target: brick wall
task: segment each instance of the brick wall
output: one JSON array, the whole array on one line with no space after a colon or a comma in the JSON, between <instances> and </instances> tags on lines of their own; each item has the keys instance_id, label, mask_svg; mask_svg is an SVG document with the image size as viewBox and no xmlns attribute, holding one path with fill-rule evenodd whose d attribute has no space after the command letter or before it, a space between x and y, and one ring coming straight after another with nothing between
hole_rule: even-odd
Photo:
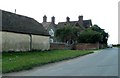
<instances>
[{"instance_id":1,"label":"brick wall","mask_svg":"<svg viewBox=\"0 0 120 78\"><path fill-rule=\"evenodd\" d=\"M80 43L73 45L70 46L69 44L69 46L65 43L52 43L51 42L50 47L51 50L56 49L70 49L79 50L83 50L94 49L105 48L106 47L105 44L95 43Z\"/></svg>"},{"instance_id":2,"label":"brick wall","mask_svg":"<svg viewBox=\"0 0 120 78\"><path fill-rule=\"evenodd\" d=\"M67 44L63 43L51 43L50 46L50 50L57 49L67 49Z\"/></svg>"},{"instance_id":3,"label":"brick wall","mask_svg":"<svg viewBox=\"0 0 120 78\"><path fill-rule=\"evenodd\" d=\"M76 44L74 47L74 49L78 50L82 50L93 49L99 49L99 43L92 43L94 44L90 43L78 43L80 44Z\"/></svg>"}]
</instances>

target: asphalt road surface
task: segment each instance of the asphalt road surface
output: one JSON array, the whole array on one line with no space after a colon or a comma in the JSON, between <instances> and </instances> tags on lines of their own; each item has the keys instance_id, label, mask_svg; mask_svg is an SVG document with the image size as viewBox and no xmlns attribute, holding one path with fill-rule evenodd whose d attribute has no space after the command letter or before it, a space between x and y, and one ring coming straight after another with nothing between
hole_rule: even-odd
<instances>
[{"instance_id":1,"label":"asphalt road surface","mask_svg":"<svg viewBox=\"0 0 120 78\"><path fill-rule=\"evenodd\" d=\"M118 48L109 48L107 49L102 50L98 52L97 52L87 55L73 59L60 62L50 64L39 67L36 67L33 69L25 71L17 72L5 74L2 76L118 76Z\"/></svg>"}]
</instances>

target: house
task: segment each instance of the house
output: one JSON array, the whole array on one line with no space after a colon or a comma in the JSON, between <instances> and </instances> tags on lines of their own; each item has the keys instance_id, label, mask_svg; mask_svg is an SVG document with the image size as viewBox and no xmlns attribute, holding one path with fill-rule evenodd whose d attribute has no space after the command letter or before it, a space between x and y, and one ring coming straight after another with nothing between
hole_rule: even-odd
<instances>
[{"instance_id":1,"label":"house","mask_svg":"<svg viewBox=\"0 0 120 78\"><path fill-rule=\"evenodd\" d=\"M91 25L92 27L92 21L90 20L83 20L83 16L78 16L78 21L70 21L70 18L68 17L66 17L66 21L64 22L60 22L57 24L55 24L55 17L53 17L55 16L51 17L51 22L47 22L47 16L45 15L43 16L43 20L42 24L43 26L49 34L50 36L50 41L51 43L55 42L59 42L55 37L55 32L56 30L64 27L69 25L72 26L79 28L80 31L86 30L85 29L90 27Z\"/></svg>"},{"instance_id":2,"label":"house","mask_svg":"<svg viewBox=\"0 0 120 78\"><path fill-rule=\"evenodd\" d=\"M0 45L2 45L2 50L0 50L1 51L23 51L38 50L48 50L50 48L49 39L49 35L42 25L42 24L38 22L34 19L26 16L20 15L13 13L1 10L0 9L0 14L2 14L2 24L0 26L0 34L2 34L2 43L1 41Z\"/></svg>"},{"instance_id":3,"label":"house","mask_svg":"<svg viewBox=\"0 0 120 78\"><path fill-rule=\"evenodd\" d=\"M92 21L90 20L83 20L83 16L78 16L78 21L70 21L70 18L68 17L66 17L66 22L59 22L57 26L57 29L62 28L68 25L68 24L72 26L79 27L81 31L82 30L83 30L90 27L91 25L92 27Z\"/></svg>"},{"instance_id":4,"label":"house","mask_svg":"<svg viewBox=\"0 0 120 78\"><path fill-rule=\"evenodd\" d=\"M45 14L43 17L43 20L42 24L45 29L46 29L47 33L49 33L50 37L50 41L51 43L56 42L55 33L57 25L55 23L55 17L53 17L55 16L51 17L51 22L47 22L47 16Z\"/></svg>"},{"instance_id":5,"label":"house","mask_svg":"<svg viewBox=\"0 0 120 78\"><path fill-rule=\"evenodd\" d=\"M79 33L80 32L86 29L87 28L91 27L92 25L92 24L91 20L83 20L83 16L78 16L78 21L70 21L70 18L68 17L66 17L66 21L64 22L59 22L57 26L57 29L63 28L67 26L70 26L75 27L79 29ZM67 39L66 42L67 43L71 45L72 44L77 43L77 40Z\"/></svg>"}]
</instances>

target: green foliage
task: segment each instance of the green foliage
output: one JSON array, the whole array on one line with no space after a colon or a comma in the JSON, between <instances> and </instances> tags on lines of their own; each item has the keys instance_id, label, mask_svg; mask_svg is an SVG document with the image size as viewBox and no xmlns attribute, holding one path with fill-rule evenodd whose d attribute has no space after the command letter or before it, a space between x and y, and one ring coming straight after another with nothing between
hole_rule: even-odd
<instances>
[{"instance_id":1,"label":"green foliage","mask_svg":"<svg viewBox=\"0 0 120 78\"><path fill-rule=\"evenodd\" d=\"M74 27L69 25L67 26L63 27L65 28L58 29L55 33L55 35L59 41L65 42L71 39L74 40L76 40L78 35L79 29L76 27Z\"/></svg>"},{"instance_id":2,"label":"green foliage","mask_svg":"<svg viewBox=\"0 0 120 78\"><path fill-rule=\"evenodd\" d=\"M104 29L102 29L97 25L96 24L94 25L89 29L92 29L93 31L102 32L100 31Z\"/></svg>"},{"instance_id":3,"label":"green foliage","mask_svg":"<svg viewBox=\"0 0 120 78\"><path fill-rule=\"evenodd\" d=\"M95 43L101 41L102 37L100 33L92 30L90 29L86 29L86 30L80 33L78 40L79 43Z\"/></svg>"},{"instance_id":4,"label":"green foliage","mask_svg":"<svg viewBox=\"0 0 120 78\"><path fill-rule=\"evenodd\" d=\"M33 68L33 67L42 65L55 62L67 59L69 59L84 55L91 53L93 53L93 51L91 50L85 50L81 51L77 50L51 50L53 51L49 51L39 52L40 51L34 52L21 52L7 53L3 53L2 56L2 73L13 72L22 70L29 69Z\"/></svg>"},{"instance_id":5,"label":"green foliage","mask_svg":"<svg viewBox=\"0 0 120 78\"><path fill-rule=\"evenodd\" d=\"M113 47L120 47L120 44L113 44Z\"/></svg>"},{"instance_id":6,"label":"green foliage","mask_svg":"<svg viewBox=\"0 0 120 78\"><path fill-rule=\"evenodd\" d=\"M91 30L99 32L102 36L102 41L101 39L100 43L104 43L107 44L107 39L108 41L109 34L104 31L104 29L101 29L98 25L94 25L89 29L93 29Z\"/></svg>"},{"instance_id":7,"label":"green foliage","mask_svg":"<svg viewBox=\"0 0 120 78\"><path fill-rule=\"evenodd\" d=\"M63 28L57 30L55 34L56 34L57 39L58 39L63 42L65 42L71 39L75 41L75 40L79 42L80 43L94 43L98 42L102 43L107 44L108 36L109 36L108 33L105 32L103 28L102 30L98 25L93 25L92 27L88 28L81 32L79 28L78 28L74 26L68 25Z\"/></svg>"}]
</instances>

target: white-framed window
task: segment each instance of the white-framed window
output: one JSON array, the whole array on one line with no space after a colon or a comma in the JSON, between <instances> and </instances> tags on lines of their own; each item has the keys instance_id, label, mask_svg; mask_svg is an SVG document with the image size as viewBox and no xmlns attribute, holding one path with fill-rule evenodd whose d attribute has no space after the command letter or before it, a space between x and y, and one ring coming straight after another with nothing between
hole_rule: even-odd
<instances>
[{"instance_id":1,"label":"white-framed window","mask_svg":"<svg viewBox=\"0 0 120 78\"><path fill-rule=\"evenodd\" d=\"M50 34L53 38L54 37L54 33L53 29L50 29L49 32L49 36Z\"/></svg>"}]
</instances>

